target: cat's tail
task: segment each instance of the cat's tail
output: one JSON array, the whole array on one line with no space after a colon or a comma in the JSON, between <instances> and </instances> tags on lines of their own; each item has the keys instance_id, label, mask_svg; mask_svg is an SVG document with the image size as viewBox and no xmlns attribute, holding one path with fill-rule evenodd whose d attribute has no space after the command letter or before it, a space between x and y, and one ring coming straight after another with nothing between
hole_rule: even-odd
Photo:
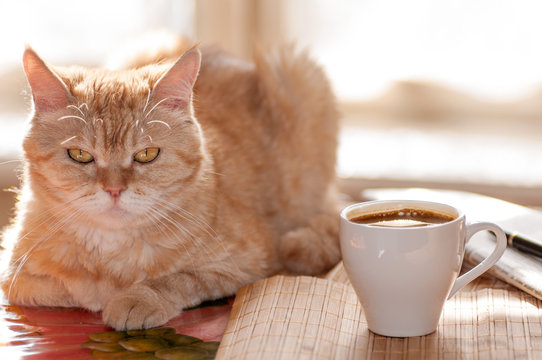
<instances>
[{"instance_id":1,"label":"cat's tail","mask_svg":"<svg viewBox=\"0 0 542 360\"><path fill-rule=\"evenodd\" d=\"M281 169L284 176L283 189L287 194L312 196L316 199L321 198L335 178L336 152L338 141L338 128L339 114L335 98L330 84L322 68L310 58L307 51L297 51L293 45L287 45L270 52L256 51L255 56L257 87L261 106L260 110L267 114L261 118L267 122L269 133L272 137L273 151L277 153L279 159L292 159L282 165L293 167ZM314 209L314 203L305 199L301 201Z\"/></svg>"},{"instance_id":2,"label":"cat's tail","mask_svg":"<svg viewBox=\"0 0 542 360\"><path fill-rule=\"evenodd\" d=\"M314 61L310 57L307 50L301 51L296 50L295 46L291 44L270 51L256 50L254 55L256 67L256 73L259 79L259 89L263 96L264 102L270 109L272 113L280 115L283 124L293 130L316 125L323 126L331 141L335 142L337 137L339 116L336 105L334 95L329 82L322 68Z\"/></svg>"},{"instance_id":3,"label":"cat's tail","mask_svg":"<svg viewBox=\"0 0 542 360\"><path fill-rule=\"evenodd\" d=\"M254 55L256 68L257 84L262 106L266 109L272 122L271 126L281 137L274 140L291 157L298 153L301 160L317 162L320 175L327 174L327 180L331 180L335 173L335 168L339 114L331 86L322 68L310 58L307 51L297 51L294 45L287 45L271 51L265 51L257 50Z\"/></svg>"}]
</instances>

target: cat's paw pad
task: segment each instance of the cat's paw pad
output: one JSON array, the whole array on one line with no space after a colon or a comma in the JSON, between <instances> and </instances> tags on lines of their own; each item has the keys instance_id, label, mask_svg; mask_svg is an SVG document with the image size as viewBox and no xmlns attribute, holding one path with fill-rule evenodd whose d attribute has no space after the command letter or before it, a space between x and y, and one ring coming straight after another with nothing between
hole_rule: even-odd
<instances>
[{"instance_id":1,"label":"cat's paw pad","mask_svg":"<svg viewBox=\"0 0 542 360\"><path fill-rule=\"evenodd\" d=\"M162 325L178 313L173 309L171 304L165 303L152 289L142 287L140 288L133 288L115 295L111 298L104 308L102 316L105 323L117 330L130 330L135 329L150 328Z\"/></svg>"}]
</instances>

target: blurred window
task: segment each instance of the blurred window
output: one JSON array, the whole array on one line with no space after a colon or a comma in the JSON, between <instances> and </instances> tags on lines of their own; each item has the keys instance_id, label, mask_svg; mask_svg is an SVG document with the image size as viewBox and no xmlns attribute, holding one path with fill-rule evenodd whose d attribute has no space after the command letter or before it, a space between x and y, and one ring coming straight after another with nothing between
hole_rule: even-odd
<instances>
[{"instance_id":1,"label":"blurred window","mask_svg":"<svg viewBox=\"0 0 542 360\"><path fill-rule=\"evenodd\" d=\"M479 189L488 188L521 190L526 203L542 204L542 38L542 2L535 0L457 0L451 1L409 0L125 0L84 2L61 0L47 1L0 1L0 32L4 34L0 58L0 159L14 157L23 135L23 124L28 108L21 92L26 86L20 63L24 43L31 44L46 60L59 65L72 64L101 65L124 44L149 31L160 30L184 34L202 43L217 43L241 57L249 58L256 44L269 45L291 41L296 42L299 48L308 48L313 58L323 65L334 87L343 115L338 171L341 177L360 180L369 185L395 184Z\"/></svg>"},{"instance_id":2,"label":"blurred window","mask_svg":"<svg viewBox=\"0 0 542 360\"><path fill-rule=\"evenodd\" d=\"M283 15L273 31L266 32L283 39L294 39L301 45L310 47L313 56L325 66L342 107L344 117L339 158L339 174L346 178L362 179L367 186L404 185L458 187L499 195L499 191L513 193L510 199L538 205L542 204L542 44L542 2L534 0L463 0L445 1L423 0L365 0L359 1L285 0L280 2Z\"/></svg>"}]
</instances>

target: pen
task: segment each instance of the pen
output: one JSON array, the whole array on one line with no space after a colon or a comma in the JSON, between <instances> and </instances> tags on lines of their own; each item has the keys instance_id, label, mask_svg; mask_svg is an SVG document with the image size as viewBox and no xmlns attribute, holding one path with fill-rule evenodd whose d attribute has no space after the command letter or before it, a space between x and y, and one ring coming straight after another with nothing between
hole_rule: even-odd
<instances>
[{"instance_id":1,"label":"pen","mask_svg":"<svg viewBox=\"0 0 542 360\"><path fill-rule=\"evenodd\" d=\"M508 245L513 247L523 252L531 254L542 258L542 241L533 240L521 235L517 233L507 233Z\"/></svg>"}]
</instances>

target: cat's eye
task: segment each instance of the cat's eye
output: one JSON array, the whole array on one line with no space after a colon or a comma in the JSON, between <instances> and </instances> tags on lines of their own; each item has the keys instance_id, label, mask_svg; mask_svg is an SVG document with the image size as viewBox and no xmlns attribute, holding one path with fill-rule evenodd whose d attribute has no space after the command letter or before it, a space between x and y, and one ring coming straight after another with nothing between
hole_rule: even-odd
<instances>
[{"instance_id":1,"label":"cat's eye","mask_svg":"<svg viewBox=\"0 0 542 360\"><path fill-rule=\"evenodd\" d=\"M160 148L152 147L148 148L146 148L138 152L134 155L134 159L136 162L143 163L148 163L156 159L160 152Z\"/></svg>"},{"instance_id":2,"label":"cat's eye","mask_svg":"<svg viewBox=\"0 0 542 360\"><path fill-rule=\"evenodd\" d=\"M94 157L88 152L84 150L80 149L68 149L68 154L70 158L77 162L82 163L89 163L93 161Z\"/></svg>"}]
</instances>

